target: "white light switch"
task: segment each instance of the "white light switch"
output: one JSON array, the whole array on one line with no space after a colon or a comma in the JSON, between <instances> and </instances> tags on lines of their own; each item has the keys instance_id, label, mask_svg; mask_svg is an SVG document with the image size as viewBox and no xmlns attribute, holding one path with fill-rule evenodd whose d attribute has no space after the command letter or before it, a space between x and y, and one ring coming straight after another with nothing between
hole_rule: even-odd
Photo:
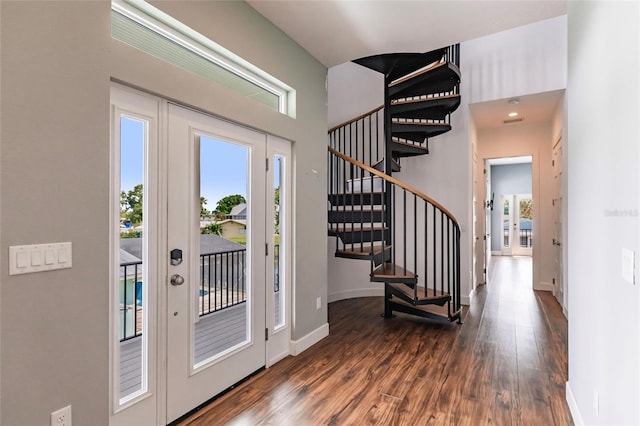
<instances>
[{"instance_id":1,"label":"white light switch","mask_svg":"<svg viewBox=\"0 0 640 426\"><path fill-rule=\"evenodd\" d=\"M68 260L68 253L66 247L60 247L62 248L58 248L58 262L59 264L63 264L67 262Z\"/></svg>"},{"instance_id":2,"label":"white light switch","mask_svg":"<svg viewBox=\"0 0 640 426\"><path fill-rule=\"evenodd\" d=\"M635 284L635 255L634 251L622 248L622 278L626 281L631 284Z\"/></svg>"},{"instance_id":3,"label":"white light switch","mask_svg":"<svg viewBox=\"0 0 640 426\"><path fill-rule=\"evenodd\" d=\"M56 261L55 255L55 251L52 249L48 249L46 250L45 251L45 264L48 265L53 265Z\"/></svg>"},{"instance_id":4,"label":"white light switch","mask_svg":"<svg viewBox=\"0 0 640 426\"><path fill-rule=\"evenodd\" d=\"M9 274L13 275L67 268L72 267L72 246L70 242L57 243L17 246L13 246L9 247Z\"/></svg>"},{"instance_id":5,"label":"white light switch","mask_svg":"<svg viewBox=\"0 0 640 426\"><path fill-rule=\"evenodd\" d=\"M29 266L30 258L30 253L26 251L21 251L15 254L17 258L16 261L18 269L19 268L25 268Z\"/></svg>"},{"instance_id":6,"label":"white light switch","mask_svg":"<svg viewBox=\"0 0 640 426\"><path fill-rule=\"evenodd\" d=\"M38 266L42 265L42 251L38 250L33 250L31 254L31 266Z\"/></svg>"}]
</instances>

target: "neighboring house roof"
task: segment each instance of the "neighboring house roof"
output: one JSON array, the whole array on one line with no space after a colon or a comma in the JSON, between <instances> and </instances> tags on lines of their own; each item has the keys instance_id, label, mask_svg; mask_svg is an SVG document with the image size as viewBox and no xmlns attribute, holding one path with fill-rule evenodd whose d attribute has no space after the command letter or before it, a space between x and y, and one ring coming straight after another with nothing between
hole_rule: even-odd
<instances>
[{"instance_id":1,"label":"neighboring house roof","mask_svg":"<svg viewBox=\"0 0 640 426\"><path fill-rule=\"evenodd\" d=\"M219 222L218 223L218 224L223 225L229 223L235 223L240 224L246 227L247 221L246 219L226 219Z\"/></svg>"},{"instance_id":2,"label":"neighboring house roof","mask_svg":"<svg viewBox=\"0 0 640 426\"><path fill-rule=\"evenodd\" d=\"M201 253L205 254L217 253L235 250L239 250L246 249L244 245L228 240L216 235L210 234L201 235Z\"/></svg>"},{"instance_id":3,"label":"neighboring house roof","mask_svg":"<svg viewBox=\"0 0 640 426\"><path fill-rule=\"evenodd\" d=\"M200 240L200 252L203 254L211 254L237 250L241 250L246 248L245 246L212 234L202 234ZM120 240L120 263L139 262L142 258L142 238L124 238Z\"/></svg>"},{"instance_id":4,"label":"neighboring house roof","mask_svg":"<svg viewBox=\"0 0 640 426\"><path fill-rule=\"evenodd\" d=\"M234 218L239 219L246 219L246 215L247 205L246 203L242 203L233 207L229 213L226 217L232 219Z\"/></svg>"},{"instance_id":5,"label":"neighboring house roof","mask_svg":"<svg viewBox=\"0 0 640 426\"><path fill-rule=\"evenodd\" d=\"M122 248L121 247L119 251L120 253L120 263L121 265L125 263L133 263L140 262L141 260L142 259L128 252Z\"/></svg>"},{"instance_id":6,"label":"neighboring house roof","mask_svg":"<svg viewBox=\"0 0 640 426\"><path fill-rule=\"evenodd\" d=\"M122 253L123 250L135 257L139 260L142 259L142 243L141 238L120 238L120 249Z\"/></svg>"}]
</instances>

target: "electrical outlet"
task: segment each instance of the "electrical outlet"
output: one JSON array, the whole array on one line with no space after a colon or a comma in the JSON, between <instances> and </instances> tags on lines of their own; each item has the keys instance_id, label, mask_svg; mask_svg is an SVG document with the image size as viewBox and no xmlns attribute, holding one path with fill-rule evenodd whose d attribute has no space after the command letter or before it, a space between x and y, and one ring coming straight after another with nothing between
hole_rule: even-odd
<instances>
[{"instance_id":1,"label":"electrical outlet","mask_svg":"<svg viewBox=\"0 0 640 426\"><path fill-rule=\"evenodd\" d=\"M321 308L321 297L317 297L316 302L316 310L320 310Z\"/></svg>"},{"instance_id":2,"label":"electrical outlet","mask_svg":"<svg viewBox=\"0 0 640 426\"><path fill-rule=\"evenodd\" d=\"M72 409L71 404L65 407L51 413L51 426L72 426Z\"/></svg>"}]
</instances>

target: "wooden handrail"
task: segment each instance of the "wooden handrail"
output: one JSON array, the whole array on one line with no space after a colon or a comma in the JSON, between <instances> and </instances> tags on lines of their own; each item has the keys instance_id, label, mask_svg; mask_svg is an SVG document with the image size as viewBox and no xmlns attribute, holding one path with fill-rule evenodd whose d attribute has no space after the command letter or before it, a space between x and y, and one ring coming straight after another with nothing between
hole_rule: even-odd
<instances>
[{"instance_id":1,"label":"wooden handrail","mask_svg":"<svg viewBox=\"0 0 640 426\"><path fill-rule=\"evenodd\" d=\"M411 187L408 185L394 178L367 165L341 153L333 148L328 147L329 152L359 168L360 168L385 180L386 181L398 186L403 189L413 194L427 202L433 205L445 214L450 219L451 219L458 228L460 227L454 215L439 203L420 191Z\"/></svg>"},{"instance_id":2,"label":"wooden handrail","mask_svg":"<svg viewBox=\"0 0 640 426\"><path fill-rule=\"evenodd\" d=\"M357 117L345 122L338 125L328 130L329 134L341 127L348 125L352 123L360 120L372 114L377 112L383 108L384 108L384 105L382 105L378 107Z\"/></svg>"}]
</instances>

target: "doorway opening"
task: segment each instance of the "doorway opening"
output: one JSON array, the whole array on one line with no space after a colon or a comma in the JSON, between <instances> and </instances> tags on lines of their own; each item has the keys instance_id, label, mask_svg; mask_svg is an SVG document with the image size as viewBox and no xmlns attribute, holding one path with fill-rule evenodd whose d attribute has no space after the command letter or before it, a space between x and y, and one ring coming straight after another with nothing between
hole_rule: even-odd
<instances>
[{"instance_id":1,"label":"doorway opening","mask_svg":"<svg viewBox=\"0 0 640 426\"><path fill-rule=\"evenodd\" d=\"M532 183L532 156L519 156L488 159L485 165L487 171L486 186L486 195L490 196L485 217L485 229L489 230L487 234L487 260L490 264L492 256L519 256L532 257L535 231L534 226L534 203ZM528 268L530 272L529 282L533 282L532 269Z\"/></svg>"}]
</instances>

